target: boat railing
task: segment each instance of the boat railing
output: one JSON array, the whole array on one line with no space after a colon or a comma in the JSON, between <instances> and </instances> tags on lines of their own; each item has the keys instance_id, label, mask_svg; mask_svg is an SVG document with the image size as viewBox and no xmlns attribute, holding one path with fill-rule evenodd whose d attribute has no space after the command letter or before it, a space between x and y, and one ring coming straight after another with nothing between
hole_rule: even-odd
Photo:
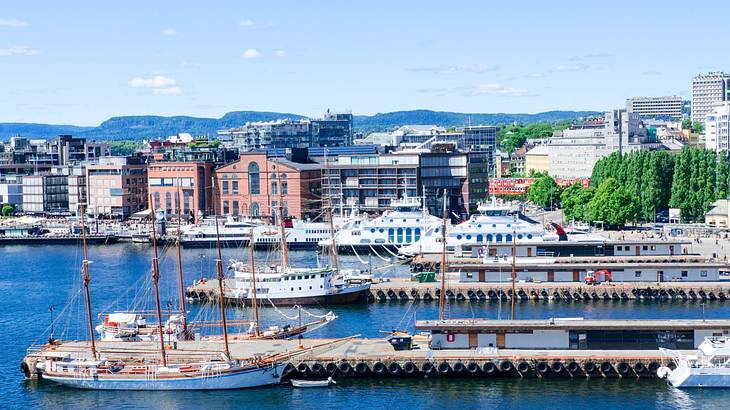
<instances>
[{"instance_id":1,"label":"boat railing","mask_svg":"<svg viewBox=\"0 0 730 410\"><path fill-rule=\"evenodd\" d=\"M30 355L39 355L45 350L46 346L38 344L36 344L29 346L26 350L27 354Z\"/></svg>"}]
</instances>

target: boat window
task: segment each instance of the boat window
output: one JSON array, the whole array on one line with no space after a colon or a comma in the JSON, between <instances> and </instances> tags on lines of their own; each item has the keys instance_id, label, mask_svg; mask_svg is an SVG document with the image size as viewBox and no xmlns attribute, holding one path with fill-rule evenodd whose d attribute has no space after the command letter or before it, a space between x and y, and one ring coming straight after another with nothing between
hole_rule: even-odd
<instances>
[{"instance_id":1,"label":"boat window","mask_svg":"<svg viewBox=\"0 0 730 410\"><path fill-rule=\"evenodd\" d=\"M491 242L493 241L493 237L492 234L487 234L487 242Z\"/></svg>"},{"instance_id":2,"label":"boat window","mask_svg":"<svg viewBox=\"0 0 730 410\"><path fill-rule=\"evenodd\" d=\"M377 232L376 231L376 229L375 228L371 228L370 232L373 233Z\"/></svg>"},{"instance_id":3,"label":"boat window","mask_svg":"<svg viewBox=\"0 0 730 410\"><path fill-rule=\"evenodd\" d=\"M507 226L508 228L511 227L511 224L508 223Z\"/></svg>"},{"instance_id":4,"label":"boat window","mask_svg":"<svg viewBox=\"0 0 730 410\"><path fill-rule=\"evenodd\" d=\"M507 242L512 242L513 238L512 234L507 234L505 240Z\"/></svg>"},{"instance_id":5,"label":"boat window","mask_svg":"<svg viewBox=\"0 0 730 410\"><path fill-rule=\"evenodd\" d=\"M388 231L388 238L389 242L393 242L395 241L394 230L393 228L389 228Z\"/></svg>"},{"instance_id":6,"label":"boat window","mask_svg":"<svg viewBox=\"0 0 730 410\"><path fill-rule=\"evenodd\" d=\"M478 235L477 236L476 242L483 242L483 235L480 234Z\"/></svg>"},{"instance_id":7,"label":"boat window","mask_svg":"<svg viewBox=\"0 0 730 410\"><path fill-rule=\"evenodd\" d=\"M530 239L532 239L533 235L531 234L527 234L527 238Z\"/></svg>"},{"instance_id":8,"label":"boat window","mask_svg":"<svg viewBox=\"0 0 730 410\"><path fill-rule=\"evenodd\" d=\"M323 278L325 277L325 274L320 274L320 277Z\"/></svg>"},{"instance_id":9,"label":"boat window","mask_svg":"<svg viewBox=\"0 0 730 410\"><path fill-rule=\"evenodd\" d=\"M414 242L415 241L419 241L421 232L420 228L415 228Z\"/></svg>"},{"instance_id":10,"label":"boat window","mask_svg":"<svg viewBox=\"0 0 730 410\"><path fill-rule=\"evenodd\" d=\"M470 235L466 235L466 239L469 240L471 240L472 236Z\"/></svg>"},{"instance_id":11,"label":"boat window","mask_svg":"<svg viewBox=\"0 0 730 410\"><path fill-rule=\"evenodd\" d=\"M502 237L503 237L501 233L498 233L496 236L496 242L502 242Z\"/></svg>"},{"instance_id":12,"label":"boat window","mask_svg":"<svg viewBox=\"0 0 730 410\"><path fill-rule=\"evenodd\" d=\"M296 279L301 280L302 278L302 276L300 275L296 277L298 278Z\"/></svg>"},{"instance_id":13,"label":"boat window","mask_svg":"<svg viewBox=\"0 0 730 410\"><path fill-rule=\"evenodd\" d=\"M457 235L456 239L457 237L457 240L460 240L462 237L462 235Z\"/></svg>"},{"instance_id":14,"label":"boat window","mask_svg":"<svg viewBox=\"0 0 730 410\"><path fill-rule=\"evenodd\" d=\"M397 241L398 243L402 243L403 241L403 228L398 228L397 231Z\"/></svg>"},{"instance_id":15,"label":"boat window","mask_svg":"<svg viewBox=\"0 0 730 410\"><path fill-rule=\"evenodd\" d=\"M480 228L483 226L481 224L477 224L477 227Z\"/></svg>"},{"instance_id":16,"label":"boat window","mask_svg":"<svg viewBox=\"0 0 730 410\"><path fill-rule=\"evenodd\" d=\"M379 231L379 233L384 233L384 229L382 228L380 228Z\"/></svg>"},{"instance_id":17,"label":"boat window","mask_svg":"<svg viewBox=\"0 0 730 410\"><path fill-rule=\"evenodd\" d=\"M406 242L408 243L412 242L412 229L410 228L406 228Z\"/></svg>"},{"instance_id":18,"label":"boat window","mask_svg":"<svg viewBox=\"0 0 730 410\"><path fill-rule=\"evenodd\" d=\"M380 244L387 242L383 239L377 239L376 238L375 243Z\"/></svg>"},{"instance_id":19,"label":"boat window","mask_svg":"<svg viewBox=\"0 0 730 410\"><path fill-rule=\"evenodd\" d=\"M361 244L369 244L371 242L370 239L364 238L363 237L360 241Z\"/></svg>"},{"instance_id":20,"label":"boat window","mask_svg":"<svg viewBox=\"0 0 730 410\"><path fill-rule=\"evenodd\" d=\"M517 239L522 239L523 237L523 235L522 234L518 234L517 237Z\"/></svg>"}]
</instances>

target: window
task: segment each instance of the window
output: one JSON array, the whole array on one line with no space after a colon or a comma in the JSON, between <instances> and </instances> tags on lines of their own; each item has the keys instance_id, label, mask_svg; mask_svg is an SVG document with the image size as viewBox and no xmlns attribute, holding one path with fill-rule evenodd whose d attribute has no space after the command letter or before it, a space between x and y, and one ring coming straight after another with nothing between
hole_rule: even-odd
<instances>
[{"instance_id":1,"label":"window","mask_svg":"<svg viewBox=\"0 0 730 410\"><path fill-rule=\"evenodd\" d=\"M166 214L170 214L171 213L172 205L172 197L170 192L166 192L165 197L165 206Z\"/></svg>"},{"instance_id":2,"label":"window","mask_svg":"<svg viewBox=\"0 0 730 410\"><path fill-rule=\"evenodd\" d=\"M287 182L283 181L282 184L282 194L284 195L288 194L288 186Z\"/></svg>"},{"instance_id":3,"label":"window","mask_svg":"<svg viewBox=\"0 0 730 410\"><path fill-rule=\"evenodd\" d=\"M223 213L224 215L228 215L229 213L229 201L223 201Z\"/></svg>"},{"instance_id":4,"label":"window","mask_svg":"<svg viewBox=\"0 0 730 410\"><path fill-rule=\"evenodd\" d=\"M273 195L277 195L278 193L278 191L277 186L278 186L276 181L273 181L271 184L271 194Z\"/></svg>"},{"instance_id":5,"label":"window","mask_svg":"<svg viewBox=\"0 0 730 410\"><path fill-rule=\"evenodd\" d=\"M412 228L408 227L410 228L406 228L406 242L408 243L412 242Z\"/></svg>"},{"instance_id":6,"label":"window","mask_svg":"<svg viewBox=\"0 0 730 410\"><path fill-rule=\"evenodd\" d=\"M398 243L402 243L403 241L403 228L397 228L397 241Z\"/></svg>"},{"instance_id":7,"label":"window","mask_svg":"<svg viewBox=\"0 0 730 410\"><path fill-rule=\"evenodd\" d=\"M175 213L178 214L180 213L180 196L179 192L176 192L174 196L174 199Z\"/></svg>"},{"instance_id":8,"label":"window","mask_svg":"<svg viewBox=\"0 0 730 410\"><path fill-rule=\"evenodd\" d=\"M184 212L186 215L190 213L190 192L188 191L184 191L183 194L183 200Z\"/></svg>"},{"instance_id":9,"label":"window","mask_svg":"<svg viewBox=\"0 0 730 410\"><path fill-rule=\"evenodd\" d=\"M510 242L511 243L513 239L512 234L507 234L505 240L506 242Z\"/></svg>"},{"instance_id":10,"label":"window","mask_svg":"<svg viewBox=\"0 0 730 410\"><path fill-rule=\"evenodd\" d=\"M225 179L222 183L222 193L225 194L229 194L229 182L226 180Z\"/></svg>"},{"instance_id":11,"label":"window","mask_svg":"<svg viewBox=\"0 0 730 410\"><path fill-rule=\"evenodd\" d=\"M260 207L258 203L256 202L252 202L250 206L250 216L255 217L261 216L260 215Z\"/></svg>"},{"instance_id":12,"label":"window","mask_svg":"<svg viewBox=\"0 0 730 410\"><path fill-rule=\"evenodd\" d=\"M233 215L236 216L240 215L239 214L239 201L235 200L234 200L232 204L233 211Z\"/></svg>"},{"instance_id":13,"label":"window","mask_svg":"<svg viewBox=\"0 0 730 410\"><path fill-rule=\"evenodd\" d=\"M235 180L231 182L232 184L232 193L234 194L238 194L238 181L235 181Z\"/></svg>"},{"instance_id":14,"label":"window","mask_svg":"<svg viewBox=\"0 0 730 410\"><path fill-rule=\"evenodd\" d=\"M496 242L502 242L502 239L503 237L501 233L498 233L496 236Z\"/></svg>"},{"instance_id":15,"label":"window","mask_svg":"<svg viewBox=\"0 0 730 410\"><path fill-rule=\"evenodd\" d=\"M155 210L160 209L160 194L159 192L155 192L154 195L154 206Z\"/></svg>"},{"instance_id":16,"label":"window","mask_svg":"<svg viewBox=\"0 0 730 410\"><path fill-rule=\"evenodd\" d=\"M635 276L636 278L640 278L641 276L641 271L635 271Z\"/></svg>"},{"instance_id":17,"label":"window","mask_svg":"<svg viewBox=\"0 0 730 410\"><path fill-rule=\"evenodd\" d=\"M419 241L421 233L421 232L420 228L415 228L414 242L415 241Z\"/></svg>"},{"instance_id":18,"label":"window","mask_svg":"<svg viewBox=\"0 0 730 410\"><path fill-rule=\"evenodd\" d=\"M259 166L256 162L252 162L248 164L249 194L260 194L260 171Z\"/></svg>"},{"instance_id":19,"label":"window","mask_svg":"<svg viewBox=\"0 0 730 410\"><path fill-rule=\"evenodd\" d=\"M393 228L389 228L388 231L388 239L391 243L395 242L394 230Z\"/></svg>"},{"instance_id":20,"label":"window","mask_svg":"<svg viewBox=\"0 0 730 410\"><path fill-rule=\"evenodd\" d=\"M648 251L648 247L647 245L643 245L642 250L646 251L647 249Z\"/></svg>"}]
</instances>

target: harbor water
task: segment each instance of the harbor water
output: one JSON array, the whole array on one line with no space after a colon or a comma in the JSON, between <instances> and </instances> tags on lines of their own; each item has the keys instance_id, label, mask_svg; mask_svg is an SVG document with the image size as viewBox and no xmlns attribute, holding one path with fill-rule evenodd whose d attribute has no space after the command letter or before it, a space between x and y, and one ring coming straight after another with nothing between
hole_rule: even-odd
<instances>
[{"instance_id":1,"label":"harbor water","mask_svg":"<svg viewBox=\"0 0 730 410\"><path fill-rule=\"evenodd\" d=\"M0 313L0 345L3 349L0 364L0 393L3 398L0 408L159 408L241 408L255 404L257 408L447 408L611 408L681 408L730 409L730 390L677 390L656 379L593 379L589 380L539 379L434 378L426 379L340 379L336 387L325 389L294 389L284 386L250 390L213 392L115 392L70 390L49 384L24 381L18 365L31 343L45 343L54 316L53 334L68 339L88 338L84 312L79 302L64 308L74 297L80 302L81 247L72 245L6 246L0 248L0 293L3 303ZM151 248L144 243L89 247L93 314L132 307L148 309L150 305L133 305L134 301L147 301L150 295L144 283L150 278ZM518 302L516 318L521 319L547 319L551 317L619 318L730 318L730 302L600 302L565 303ZM306 337L339 337L358 334L367 337L382 337L392 329L411 330L415 320L438 317L437 303L388 302L383 304L331 307L340 319ZM509 318L509 302L453 302L447 308L448 317ZM177 259L173 248L163 250L160 259L162 308L173 309L177 304ZM215 252L211 249L184 249L183 256L185 283L215 274ZM263 325L285 323L298 314L292 309L267 307L261 310ZM381 276L407 276L407 269L373 256L372 267ZM290 252L291 265L312 266L327 262L327 258L317 259L315 252ZM245 258L248 250L224 249L224 270L231 259ZM191 318L214 314L215 310L194 305L188 308ZM356 256L341 257L341 266L366 268ZM258 263L276 263L276 256L257 251ZM251 318L249 310L231 309L231 317ZM328 312L323 306L306 309L314 315Z\"/></svg>"}]
</instances>

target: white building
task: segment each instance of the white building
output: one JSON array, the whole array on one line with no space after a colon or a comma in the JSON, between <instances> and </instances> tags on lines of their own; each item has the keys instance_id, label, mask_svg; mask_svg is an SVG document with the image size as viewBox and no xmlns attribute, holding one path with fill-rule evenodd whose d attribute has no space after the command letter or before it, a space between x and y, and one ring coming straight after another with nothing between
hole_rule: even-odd
<instances>
[{"instance_id":1,"label":"white building","mask_svg":"<svg viewBox=\"0 0 730 410\"><path fill-rule=\"evenodd\" d=\"M636 97L627 99L626 106L627 111L631 113L636 113L642 118L678 118L682 116L682 101L680 96L663 96L661 97Z\"/></svg>"},{"instance_id":2,"label":"white building","mask_svg":"<svg viewBox=\"0 0 730 410\"><path fill-rule=\"evenodd\" d=\"M691 94L691 118L693 122L701 122L705 120L705 116L710 113L717 103L730 100L730 74L722 72L711 72L706 74L701 74L694 77L692 81Z\"/></svg>"},{"instance_id":3,"label":"white building","mask_svg":"<svg viewBox=\"0 0 730 410\"><path fill-rule=\"evenodd\" d=\"M705 144L706 148L717 152L728 151L729 146L730 126L730 102L724 102L716 105L705 117Z\"/></svg>"}]
</instances>

